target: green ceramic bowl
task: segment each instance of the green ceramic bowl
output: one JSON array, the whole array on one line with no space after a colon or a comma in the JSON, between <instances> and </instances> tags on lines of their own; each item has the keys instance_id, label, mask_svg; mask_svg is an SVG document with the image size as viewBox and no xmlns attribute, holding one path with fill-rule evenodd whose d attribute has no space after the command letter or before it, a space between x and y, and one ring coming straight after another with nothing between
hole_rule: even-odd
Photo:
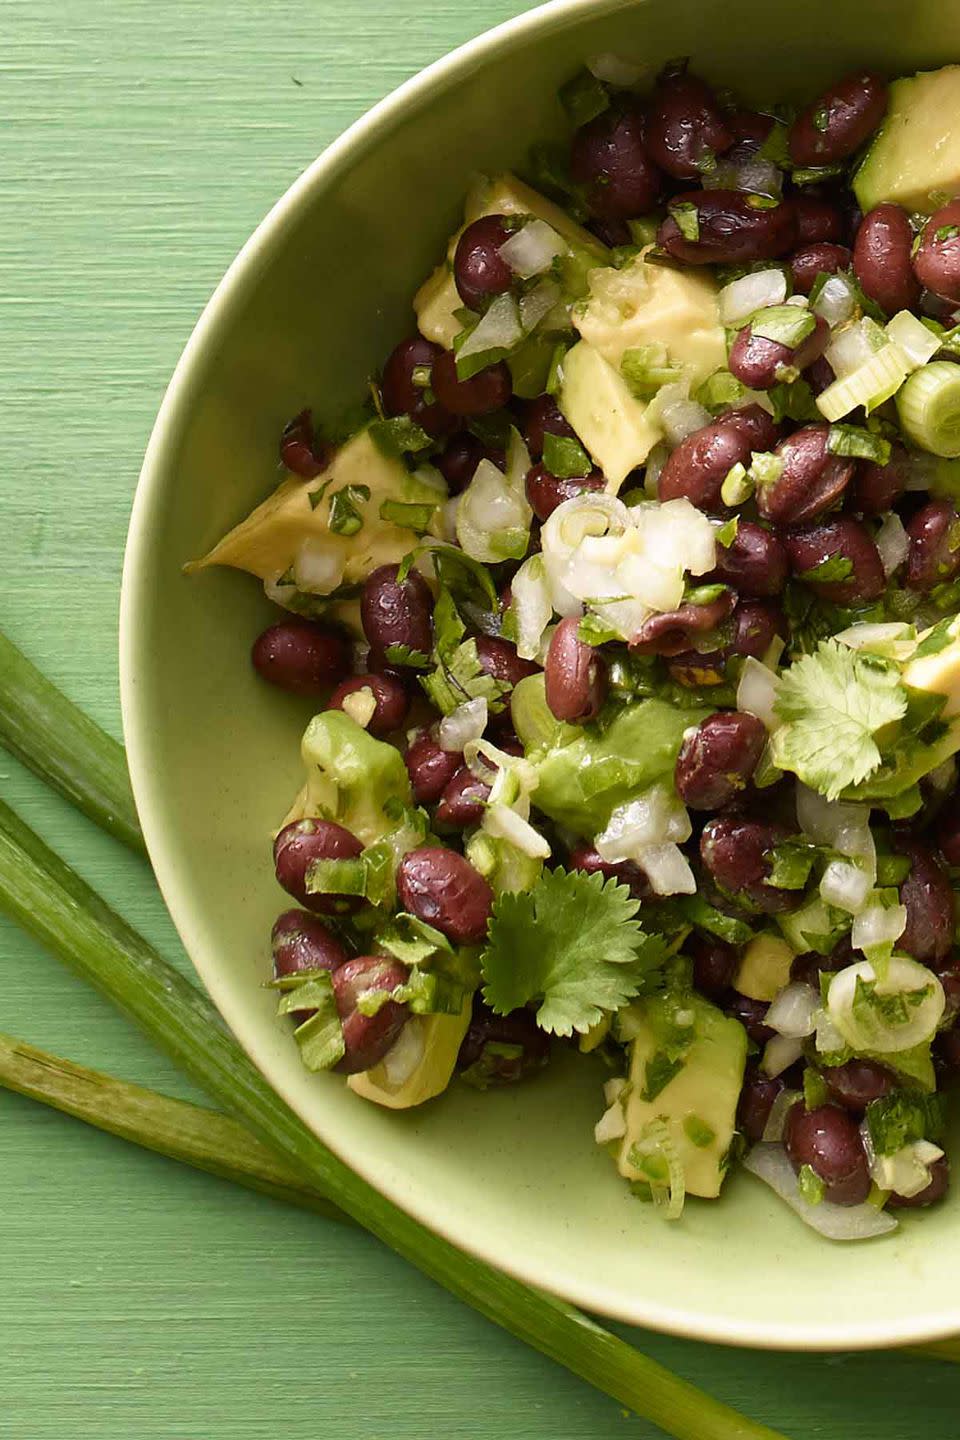
<instances>
[{"instance_id":1,"label":"green ceramic bowl","mask_svg":"<svg viewBox=\"0 0 960 1440\"><path fill-rule=\"evenodd\" d=\"M528 145L559 125L555 88L587 56L609 51L656 66L685 53L714 80L761 98L801 96L850 67L870 65L894 74L960 58L960 6L937 0L810 0L778 7L765 0L563 0L542 7L478 39L404 85L332 145L284 196L250 239L213 296L178 365L153 432L135 502L124 574L122 648L124 722L135 791L155 871L187 951L236 1037L286 1101L339 1155L387 1196L452 1241L528 1281L611 1317L713 1341L774 1347L841 1349L906 1343L960 1331L960 1219L955 1202L907 1221L893 1238L841 1249L807 1231L758 1181L736 1174L718 1203L692 1202L678 1225L665 1225L634 1199L592 1140L602 1074L574 1057L532 1084L484 1096L460 1087L416 1113L388 1113L355 1098L338 1078L308 1076L266 990L269 929L284 900L271 875L270 838L300 782L298 740L310 709L256 680L248 648L270 613L256 581L226 570L186 580L181 571L276 483L276 440L283 422L305 402L333 411L362 392L366 375L411 326L410 297L443 248L471 170L518 164Z\"/></svg>"}]
</instances>

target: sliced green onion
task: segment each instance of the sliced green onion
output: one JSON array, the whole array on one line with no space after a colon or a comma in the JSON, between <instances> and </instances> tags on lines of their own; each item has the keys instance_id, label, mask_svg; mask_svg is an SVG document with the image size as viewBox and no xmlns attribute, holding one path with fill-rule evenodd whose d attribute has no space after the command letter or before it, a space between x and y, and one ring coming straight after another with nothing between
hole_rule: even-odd
<instances>
[{"instance_id":1,"label":"sliced green onion","mask_svg":"<svg viewBox=\"0 0 960 1440\"><path fill-rule=\"evenodd\" d=\"M887 336L898 345L912 364L918 368L930 361L940 347L941 338L908 310L901 310L885 326Z\"/></svg>"},{"instance_id":2,"label":"sliced green onion","mask_svg":"<svg viewBox=\"0 0 960 1440\"><path fill-rule=\"evenodd\" d=\"M826 419L833 423L860 406L864 406L869 412L896 393L908 375L910 367L900 347L892 342L887 344L849 374L831 384L817 398L817 406ZM960 454L960 448L953 453Z\"/></svg>"},{"instance_id":3,"label":"sliced green onion","mask_svg":"<svg viewBox=\"0 0 960 1440\"><path fill-rule=\"evenodd\" d=\"M832 454L844 457L862 458L885 466L890 461L891 449L890 442L881 436L859 426L840 424L832 424L828 434L827 449Z\"/></svg>"},{"instance_id":4,"label":"sliced green onion","mask_svg":"<svg viewBox=\"0 0 960 1440\"><path fill-rule=\"evenodd\" d=\"M106 995L211 1095L242 1118L306 1178L383 1241L481 1313L681 1440L785 1440L777 1432L748 1420L643 1355L568 1304L529 1287L467 1255L405 1214L348 1168L304 1126L272 1090L229 1035L212 1003L161 957L4 805L0 802L0 908Z\"/></svg>"},{"instance_id":5,"label":"sliced green onion","mask_svg":"<svg viewBox=\"0 0 960 1440\"><path fill-rule=\"evenodd\" d=\"M960 457L960 367L951 361L936 361L928 364L917 370L909 377L897 396L897 406L900 420L907 437L922 449L945 458Z\"/></svg>"}]
</instances>

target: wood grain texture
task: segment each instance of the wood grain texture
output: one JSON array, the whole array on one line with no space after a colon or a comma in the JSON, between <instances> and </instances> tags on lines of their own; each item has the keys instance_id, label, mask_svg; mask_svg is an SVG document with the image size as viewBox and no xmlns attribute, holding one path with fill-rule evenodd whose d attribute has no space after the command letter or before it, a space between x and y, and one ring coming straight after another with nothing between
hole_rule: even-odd
<instances>
[{"instance_id":1,"label":"wood grain texture","mask_svg":"<svg viewBox=\"0 0 960 1440\"><path fill-rule=\"evenodd\" d=\"M257 220L317 151L384 92L464 38L524 8L513 0L391 0L267 0L227 7L212 0L4 0L0 61L0 516L2 625L98 721L118 733L115 639L118 585L128 510L143 449L167 378L208 294ZM315 1440L393 1440L430 1434L474 1440L581 1440L618 1434L653 1440L654 1430L483 1322L368 1239L148 1156L12 1096L0 1098L0 1435L16 1440ZM798 1440L899 1440L921 1433L954 1433L956 1382L951 1367L897 1358L818 1360L750 1354L637 1335L657 1357ZM184 1096L190 1088L101 1002L11 928L0 924L0 1029ZM99 835L1 755L0 791L175 961L185 963L145 866Z\"/></svg>"}]
</instances>

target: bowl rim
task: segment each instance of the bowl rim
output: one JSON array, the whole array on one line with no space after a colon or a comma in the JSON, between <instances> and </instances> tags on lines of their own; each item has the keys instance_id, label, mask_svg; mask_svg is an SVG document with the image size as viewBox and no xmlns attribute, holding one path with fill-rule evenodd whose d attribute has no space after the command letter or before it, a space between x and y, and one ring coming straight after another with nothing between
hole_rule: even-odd
<instances>
[{"instance_id":1,"label":"bowl rim","mask_svg":"<svg viewBox=\"0 0 960 1440\"><path fill-rule=\"evenodd\" d=\"M459 1233L442 1214L432 1213L427 1200L389 1192L375 1169L320 1132L315 1116L273 1076L245 1027L234 1028L228 1015L231 1008L189 916L179 905L176 855L153 802L155 786L149 758L151 727L136 684L141 614L151 603L140 578L151 542L150 519L162 487L166 452L175 448L188 420L195 381L202 374L208 344L256 282L262 253L296 219L303 197L353 163L358 151L371 149L410 105L437 86L449 87L464 70L484 62L531 32L560 30L588 12L592 19L647 4L649 0L551 0L487 30L421 69L356 119L308 165L264 216L227 269L196 322L167 386L147 445L131 509L121 581L119 643L121 711L131 782L149 855L166 907L195 970L247 1055L293 1112L346 1164L422 1224L460 1248L525 1283L555 1293L589 1311L625 1323L702 1341L762 1349L820 1351L879 1349L944 1338L960 1331L960 1305L951 1316L942 1312L908 1320L835 1325L826 1316L814 1332L808 1324L758 1322L700 1317L641 1293L630 1303L612 1304L609 1294L592 1290L588 1282L557 1289L552 1280L515 1253L502 1254Z\"/></svg>"}]
</instances>

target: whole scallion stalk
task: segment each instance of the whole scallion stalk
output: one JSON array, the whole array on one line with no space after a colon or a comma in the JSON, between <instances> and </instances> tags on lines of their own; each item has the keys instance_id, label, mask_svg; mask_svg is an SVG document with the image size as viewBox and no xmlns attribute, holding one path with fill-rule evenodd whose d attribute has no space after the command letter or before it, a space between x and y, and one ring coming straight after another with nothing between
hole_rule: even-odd
<instances>
[{"instance_id":1,"label":"whole scallion stalk","mask_svg":"<svg viewBox=\"0 0 960 1440\"><path fill-rule=\"evenodd\" d=\"M0 743L101 827L136 851L146 853L129 780L124 748L69 700L0 631Z\"/></svg>"},{"instance_id":2,"label":"whole scallion stalk","mask_svg":"<svg viewBox=\"0 0 960 1440\"><path fill-rule=\"evenodd\" d=\"M490 1319L681 1440L784 1440L777 1432L745 1418L646 1357L566 1303L527 1286L459 1250L412 1219L354 1173L323 1145L272 1091L224 1029L214 1006L122 920L8 808L0 803L0 907L116 1004L218 1102L238 1115L293 1168L398 1253Z\"/></svg>"}]
</instances>

